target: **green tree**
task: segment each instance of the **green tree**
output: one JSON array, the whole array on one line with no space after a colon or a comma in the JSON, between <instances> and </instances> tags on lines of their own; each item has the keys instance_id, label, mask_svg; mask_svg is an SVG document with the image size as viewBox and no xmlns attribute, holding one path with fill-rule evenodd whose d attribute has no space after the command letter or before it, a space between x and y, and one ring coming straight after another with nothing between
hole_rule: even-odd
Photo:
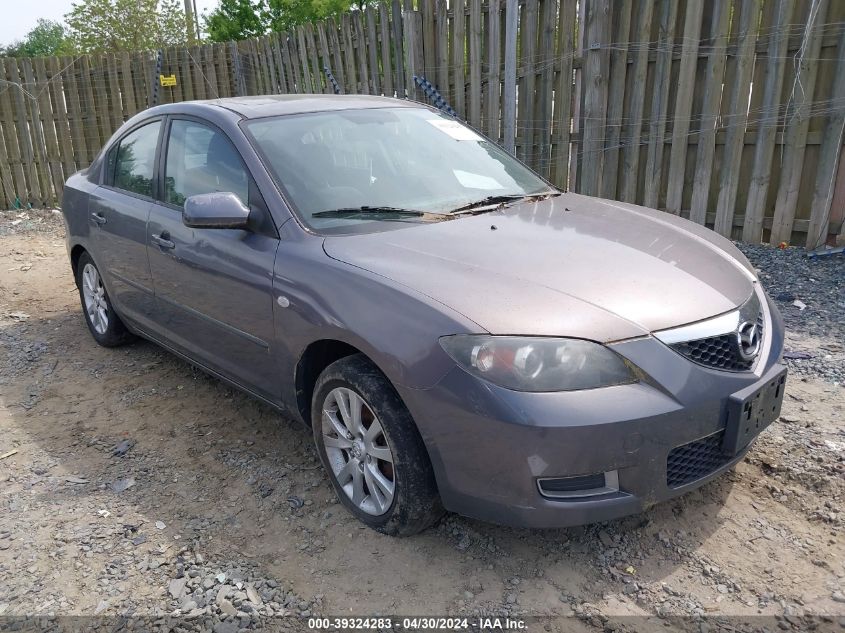
<instances>
[{"instance_id":1,"label":"green tree","mask_svg":"<svg viewBox=\"0 0 845 633\"><path fill-rule=\"evenodd\" d=\"M211 40L219 42L243 40L265 34L269 27L266 17L266 2L262 0L222 0L216 8L204 16L206 29Z\"/></svg>"},{"instance_id":2,"label":"green tree","mask_svg":"<svg viewBox=\"0 0 845 633\"><path fill-rule=\"evenodd\" d=\"M187 38L186 31L186 17L180 0L83 0L74 4L72 10L65 16L70 36L76 49L84 53L151 50L185 43Z\"/></svg>"},{"instance_id":3,"label":"green tree","mask_svg":"<svg viewBox=\"0 0 845 633\"><path fill-rule=\"evenodd\" d=\"M335 16L349 10L353 7L362 8L366 5L366 0L268 0L269 31L286 31L298 25L323 19L329 16Z\"/></svg>"},{"instance_id":4,"label":"green tree","mask_svg":"<svg viewBox=\"0 0 845 633\"><path fill-rule=\"evenodd\" d=\"M65 26L58 22L41 18L37 21L37 25L27 33L23 40L14 42L7 47L0 49L0 54L15 57L30 57L62 55L72 52L72 44L69 40Z\"/></svg>"},{"instance_id":5,"label":"green tree","mask_svg":"<svg viewBox=\"0 0 845 633\"><path fill-rule=\"evenodd\" d=\"M298 25L323 19L329 16L336 16L355 7L362 9L370 0L220 0L218 6L205 16L205 26L211 40L219 42L245 39L262 35L272 31L286 31Z\"/></svg>"}]
</instances>

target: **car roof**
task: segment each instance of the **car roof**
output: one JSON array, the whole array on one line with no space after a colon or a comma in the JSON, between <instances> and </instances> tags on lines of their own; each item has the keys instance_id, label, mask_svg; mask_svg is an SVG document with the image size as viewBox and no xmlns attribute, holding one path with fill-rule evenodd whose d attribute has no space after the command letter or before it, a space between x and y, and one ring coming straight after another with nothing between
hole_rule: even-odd
<instances>
[{"instance_id":1,"label":"car roof","mask_svg":"<svg viewBox=\"0 0 845 633\"><path fill-rule=\"evenodd\" d=\"M408 100L386 97L362 95L291 94L282 95L248 96L199 101L183 102L166 106L160 110L179 111L202 109L209 106L224 108L248 119L293 114L323 111L393 107L427 107L422 104Z\"/></svg>"}]
</instances>

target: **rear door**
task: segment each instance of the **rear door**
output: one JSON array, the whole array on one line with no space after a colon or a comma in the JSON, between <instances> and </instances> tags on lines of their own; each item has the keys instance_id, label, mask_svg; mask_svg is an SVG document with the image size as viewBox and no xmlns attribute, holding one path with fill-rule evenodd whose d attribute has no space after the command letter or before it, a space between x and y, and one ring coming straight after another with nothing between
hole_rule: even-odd
<instances>
[{"instance_id":1,"label":"rear door","mask_svg":"<svg viewBox=\"0 0 845 633\"><path fill-rule=\"evenodd\" d=\"M280 382L272 356L274 333L272 299L272 272L279 241L278 235L259 193L237 150L221 130L197 119L173 117L169 123L161 158L162 198L153 206L148 226L148 252L156 296L158 329L179 349L214 370L273 400L279 398ZM185 199L190 195L231 190L251 209L251 230L186 228L181 219Z\"/></svg>"},{"instance_id":2,"label":"rear door","mask_svg":"<svg viewBox=\"0 0 845 633\"><path fill-rule=\"evenodd\" d=\"M147 223L153 204L157 149L163 130L162 118L140 123L112 146L107 156L102 183L91 196L89 206L89 221L92 225L92 256L103 274L111 300L122 317L149 326L154 310L153 282L146 249L147 235Z\"/></svg>"}]
</instances>

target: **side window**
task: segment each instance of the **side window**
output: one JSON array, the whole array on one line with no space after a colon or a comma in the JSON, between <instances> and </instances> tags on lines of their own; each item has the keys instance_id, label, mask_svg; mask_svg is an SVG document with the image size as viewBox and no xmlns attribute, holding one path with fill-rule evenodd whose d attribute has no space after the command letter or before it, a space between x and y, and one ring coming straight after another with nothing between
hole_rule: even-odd
<instances>
[{"instance_id":1,"label":"side window","mask_svg":"<svg viewBox=\"0 0 845 633\"><path fill-rule=\"evenodd\" d=\"M130 133L120 140L113 154L112 160L114 169L113 186L120 189L150 197L153 197L153 180L156 150L158 140L161 121L155 121L139 128Z\"/></svg>"},{"instance_id":2,"label":"side window","mask_svg":"<svg viewBox=\"0 0 845 633\"><path fill-rule=\"evenodd\" d=\"M165 201L182 207L186 198L199 194L217 192L231 192L237 195L246 206L248 202L249 177L239 154L227 137L212 128L196 122L183 120L174 120L171 124L165 171Z\"/></svg>"}]
</instances>

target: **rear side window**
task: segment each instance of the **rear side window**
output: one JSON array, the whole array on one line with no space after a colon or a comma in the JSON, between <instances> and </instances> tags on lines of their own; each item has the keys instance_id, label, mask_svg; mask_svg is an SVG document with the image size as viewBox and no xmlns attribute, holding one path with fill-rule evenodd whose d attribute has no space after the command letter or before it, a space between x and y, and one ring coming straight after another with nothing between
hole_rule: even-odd
<instances>
[{"instance_id":1,"label":"rear side window","mask_svg":"<svg viewBox=\"0 0 845 633\"><path fill-rule=\"evenodd\" d=\"M174 120L171 125L167 153L165 172L165 198L168 203L183 206L186 198L193 195L216 192L231 192L238 196L244 204L248 206L249 177L239 154L227 137L217 130L197 122L184 120Z\"/></svg>"},{"instance_id":2,"label":"rear side window","mask_svg":"<svg viewBox=\"0 0 845 633\"><path fill-rule=\"evenodd\" d=\"M161 125L161 121L155 121L139 128L130 133L120 140L112 159L114 170L113 186L119 189L149 197L153 197L153 180L155 164L156 149Z\"/></svg>"}]
</instances>

